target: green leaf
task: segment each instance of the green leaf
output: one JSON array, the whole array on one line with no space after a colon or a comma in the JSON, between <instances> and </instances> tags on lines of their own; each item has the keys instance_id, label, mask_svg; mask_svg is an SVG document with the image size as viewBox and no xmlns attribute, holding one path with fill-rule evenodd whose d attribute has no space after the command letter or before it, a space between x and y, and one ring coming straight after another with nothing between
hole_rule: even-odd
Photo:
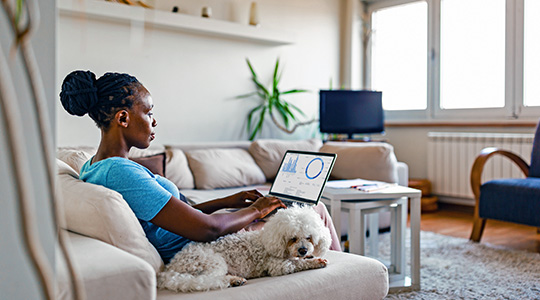
<instances>
[{"instance_id":1,"label":"green leaf","mask_svg":"<svg viewBox=\"0 0 540 300\"><path fill-rule=\"evenodd\" d=\"M266 113L266 107L264 107L261 112L259 118L258 122L256 126L252 132L249 138L249 140L253 140L258 132L261 130L264 121L264 117Z\"/></svg>"},{"instance_id":2,"label":"green leaf","mask_svg":"<svg viewBox=\"0 0 540 300\"><path fill-rule=\"evenodd\" d=\"M290 105L289 103L285 103L284 108L286 112L290 115L293 120L296 120L296 116L294 114L290 109L289 107Z\"/></svg>"},{"instance_id":3,"label":"green leaf","mask_svg":"<svg viewBox=\"0 0 540 300\"><path fill-rule=\"evenodd\" d=\"M247 98L258 94L258 92L252 92L247 94L236 96L235 99L238 99Z\"/></svg>"},{"instance_id":4,"label":"green leaf","mask_svg":"<svg viewBox=\"0 0 540 300\"><path fill-rule=\"evenodd\" d=\"M276 62L273 75L273 87L274 95L278 89L278 86L277 88L279 81L278 75L279 61L279 57L276 61Z\"/></svg>"},{"instance_id":5,"label":"green leaf","mask_svg":"<svg viewBox=\"0 0 540 300\"><path fill-rule=\"evenodd\" d=\"M289 102L290 107L291 107L298 112L303 116L305 117L306 116L304 112L301 109L294 105L290 103Z\"/></svg>"},{"instance_id":6,"label":"green leaf","mask_svg":"<svg viewBox=\"0 0 540 300\"><path fill-rule=\"evenodd\" d=\"M16 5L15 22L17 24L18 24L22 14L24 0L17 0Z\"/></svg>"},{"instance_id":7,"label":"green leaf","mask_svg":"<svg viewBox=\"0 0 540 300\"><path fill-rule=\"evenodd\" d=\"M286 92L281 92L282 95L288 94L299 93L309 92L309 90L297 89L291 89L293 90L284 91Z\"/></svg>"},{"instance_id":8,"label":"green leaf","mask_svg":"<svg viewBox=\"0 0 540 300\"><path fill-rule=\"evenodd\" d=\"M248 117L247 123L247 127L248 135L251 131L251 125L253 114L258 110L264 107L262 106L264 105L260 105L256 107L249 112Z\"/></svg>"},{"instance_id":9,"label":"green leaf","mask_svg":"<svg viewBox=\"0 0 540 300\"><path fill-rule=\"evenodd\" d=\"M282 105L278 105L276 106L283 120L285 127L288 128L289 122L289 114L287 112L286 108ZM294 120L294 115L293 118Z\"/></svg>"},{"instance_id":10,"label":"green leaf","mask_svg":"<svg viewBox=\"0 0 540 300\"><path fill-rule=\"evenodd\" d=\"M276 81L277 79L278 85L280 81L282 76L283 72L280 72L278 75Z\"/></svg>"},{"instance_id":11,"label":"green leaf","mask_svg":"<svg viewBox=\"0 0 540 300\"><path fill-rule=\"evenodd\" d=\"M252 74L252 80L259 89L262 90L263 93L267 95L269 94L268 90L265 88L263 84L259 82L258 77L255 72L249 60L250 59L246 59L247 63Z\"/></svg>"}]
</instances>

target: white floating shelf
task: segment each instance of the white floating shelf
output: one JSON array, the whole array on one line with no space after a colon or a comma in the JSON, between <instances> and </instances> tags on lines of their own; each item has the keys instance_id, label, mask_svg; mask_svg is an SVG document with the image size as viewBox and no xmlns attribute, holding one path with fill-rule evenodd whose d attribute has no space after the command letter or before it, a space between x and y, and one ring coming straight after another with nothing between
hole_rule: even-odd
<instances>
[{"instance_id":1,"label":"white floating shelf","mask_svg":"<svg viewBox=\"0 0 540 300\"><path fill-rule=\"evenodd\" d=\"M209 19L182 14L150 9L111 2L91 0L56 0L60 15L73 16L85 16L89 18L112 20L129 23L136 22L142 22L147 26L151 26L155 28L162 28L210 36L225 37L229 38L263 43L273 45L284 45L294 43L294 38L290 33L274 30L261 26L254 26L214 19Z\"/></svg>"}]
</instances>

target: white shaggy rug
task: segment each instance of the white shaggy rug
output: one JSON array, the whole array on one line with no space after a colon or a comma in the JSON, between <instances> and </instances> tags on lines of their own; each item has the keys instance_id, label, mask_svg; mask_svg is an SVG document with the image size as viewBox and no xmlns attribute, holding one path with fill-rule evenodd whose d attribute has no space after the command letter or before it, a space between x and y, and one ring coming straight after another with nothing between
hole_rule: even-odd
<instances>
[{"instance_id":1,"label":"white shaggy rug","mask_svg":"<svg viewBox=\"0 0 540 300\"><path fill-rule=\"evenodd\" d=\"M390 294L386 299L540 299L540 254L506 249L488 244L470 242L466 239L450 237L428 232L421 232L421 291ZM381 253L388 253L389 234L385 234L380 237L381 241ZM410 260L410 256L407 248L407 260Z\"/></svg>"}]
</instances>

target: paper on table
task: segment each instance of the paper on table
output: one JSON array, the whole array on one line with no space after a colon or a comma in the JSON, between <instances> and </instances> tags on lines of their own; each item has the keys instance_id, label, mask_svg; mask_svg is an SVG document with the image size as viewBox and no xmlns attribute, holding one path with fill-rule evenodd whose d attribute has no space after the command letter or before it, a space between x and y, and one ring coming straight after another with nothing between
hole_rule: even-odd
<instances>
[{"instance_id":1,"label":"paper on table","mask_svg":"<svg viewBox=\"0 0 540 300\"><path fill-rule=\"evenodd\" d=\"M338 180L328 181L326 185L327 187L340 189L351 188L366 192L371 192L380 190L391 186L395 186L396 184L379 181L368 180L360 179L353 179L349 180Z\"/></svg>"}]
</instances>

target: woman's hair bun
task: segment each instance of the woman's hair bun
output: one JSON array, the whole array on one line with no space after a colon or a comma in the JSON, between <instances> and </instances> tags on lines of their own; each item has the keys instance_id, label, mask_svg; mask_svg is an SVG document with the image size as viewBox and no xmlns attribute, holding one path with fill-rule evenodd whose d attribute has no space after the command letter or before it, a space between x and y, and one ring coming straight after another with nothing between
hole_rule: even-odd
<instances>
[{"instance_id":1,"label":"woman's hair bun","mask_svg":"<svg viewBox=\"0 0 540 300\"><path fill-rule=\"evenodd\" d=\"M94 73L89 71L76 70L67 75L62 84L62 89L60 95L61 102L65 110L72 115L82 116L87 113L98 103L98 99L96 83L96 77Z\"/></svg>"}]
</instances>

